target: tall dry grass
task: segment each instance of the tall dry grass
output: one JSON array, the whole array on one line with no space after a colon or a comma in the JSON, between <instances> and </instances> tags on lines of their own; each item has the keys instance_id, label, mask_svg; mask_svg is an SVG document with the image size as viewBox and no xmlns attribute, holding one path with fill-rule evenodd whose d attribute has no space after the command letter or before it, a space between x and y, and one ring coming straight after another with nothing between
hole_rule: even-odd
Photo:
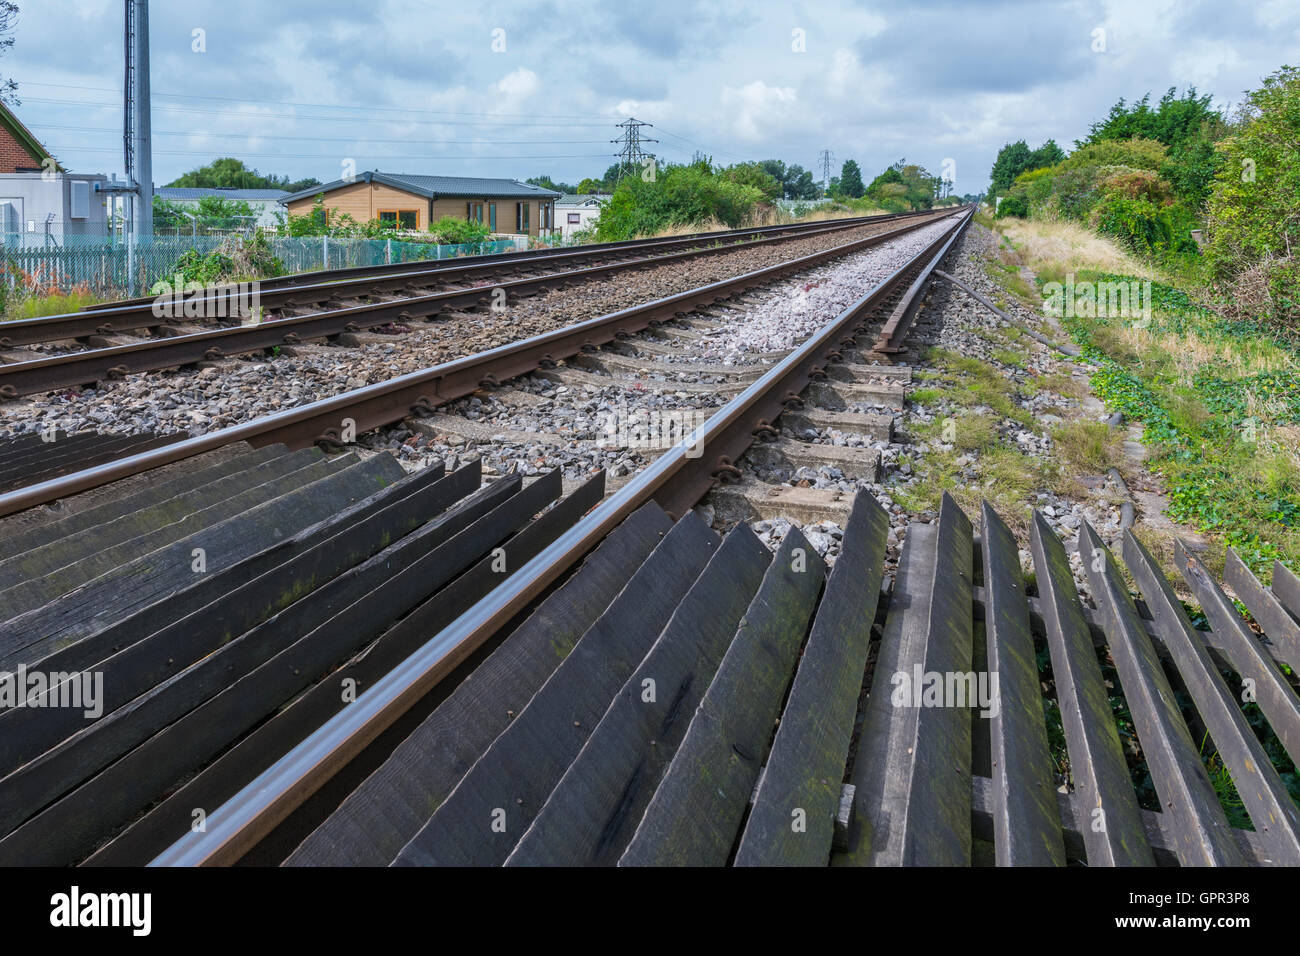
<instances>
[{"instance_id":1,"label":"tall dry grass","mask_svg":"<svg viewBox=\"0 0 1300 956\"><path fill-rule=\"evenodd\" d=\"M1159 273L1126 251L1110 238L1098 235L1085 227L1068 221L1026 220L1008 218L999 221L1000 230L1010 238L1025 261L1034 271L1044 275L1065 271L1085 269L1159 280Z\"/></svg>"}]
</instances>

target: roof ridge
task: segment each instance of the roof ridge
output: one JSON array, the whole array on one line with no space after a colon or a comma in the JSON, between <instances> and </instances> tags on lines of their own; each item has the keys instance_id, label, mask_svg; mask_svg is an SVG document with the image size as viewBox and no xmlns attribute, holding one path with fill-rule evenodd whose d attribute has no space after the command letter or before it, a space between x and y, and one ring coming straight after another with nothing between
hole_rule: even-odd
<instances>
[{"instance_id":1,"label":"roof ridge","mask_svg":"<svg viewBox=\"0 0 1300 956\"><path fill-rule=\"evenodd\" d=\"M4 102L0 100L0 125L43 167L46 159L55 159L44 146L27 128ZM68 172L59 162L55 160L55 170L59 172Z\"/></svg>"}]
</instances>

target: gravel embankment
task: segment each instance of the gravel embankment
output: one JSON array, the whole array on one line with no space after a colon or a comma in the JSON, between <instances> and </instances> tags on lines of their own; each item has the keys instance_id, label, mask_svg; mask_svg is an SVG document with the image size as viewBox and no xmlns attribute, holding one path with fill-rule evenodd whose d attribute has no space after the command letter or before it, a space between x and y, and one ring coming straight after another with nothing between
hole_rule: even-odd
<instances>
[{"instance_id":1,"label":"gravel embankment","mask_svg":"<svg viewBox=\"0 0 1300 956\"><path fill-rule=\"evenodd\" d=\"M1024 367L1005 364L995 356L1002 348L978 332L1002 327L1002 323L982 305L945 282L937 284L926 318L937 323L938 332L931 343L947 351L979 359L993 368L1015 389L1015 402L1034 417L1032 430L1008 418L997 423L999 439L1032 459L1048 461L1056 455L1051 432L1066 419L1048 409L1067 412L1069 418L1090 417L1077 399L1042 388L1033 382L1054 374L1069 376L1077 366L1048 347L1025 338L1018 356ZM1120 511L1114 491L1097 476L1073 476L1094 487L1089 497L1081 500L1060 495L1048 489L1038 489L1028 504L1040 511L1066 545L1077 584L1083 594L1089 593L1076 543L1081 522L1088 521L1106 541L1113 540L1119 533ZM942 399L926 406L909 403L899 424L899 438L884 453L891 472L882 491L887 497L890 487L911 486L926 479L908 467L893 468L902 456L914 461L932 451L952 451L952 447L935 439L912 442L905 439L917 425L957 415L963 410L955 403ZM996 298L1002 290L986 275L981 261L995 254L995 238L986 228L973 223L958 248L956 261L949 260L954 275L989 298ZM908 520L934 521L934 513L907 514L896 511L890 545L901 544ZM1049 333L1042 315L1013 303L1006 308L1014 318L1028 326ZM956 459L964 477L975 481L977 474L975 457L963 456ZM1033 567L1026 540L1021 542L1020 560L1027 571Z\"/></svg>"},{"instance_id":2,"label":"gravel embankment","mask_svg":"<svg viewBox=\"0 0 1300 956\"><path fill-rule=\"evenodd\" d=\"M979 333L1001 325L981 303L939 281L916 324L914 344L935 346L989 363L1014 389L1016 402L1034 416L1035 428L1028 429L1008 418L998 423L999 439L1033 459L1050 460L1055 453L1050 431L1064 419L1050 410L1068 411L1071 418L1085 415L1076 399L1040 389L1033 379L1056 373L1069 375L1074 366L1047 347L1027 340L1020 358L1024 367L1003 364L994 356L1000 347ZM831 429L782 430L786 436L823 444L873 447L882 453L882 481L876 482L850 478L835 466L803 467L786 476L753 468L755 475L766 482L813 488L871 492L891 514L886 570L893 573L910 523L937 520L934 511L908 512L894 496L927 480L922 460L927 453L954 450L937 439L912 438L920 426L968 411L954 401L942 398L927 405L908 402L901 414L895 413L895 439L890 442L872 442ZM1120 513L1115 494L1098 476L1078 476L1094 489L1086 500L1071 499L1046 489L1037 490L1031 503L1064 540L1081 594L1089 593L1075 542L1081 522L1087 520L1108 541L1118 535ZM1001 291L984 273L983 259L994 254L993 237L985 228L973 223L944 266L978 291L992 298ZM803 534L832 562L837 554L843 529L830 521L802 526ZM753 337L737 336L738 350L753 342L760 350L786 342L780 318L769 326L758 316L747 327ZM780 518L753 525L764 542L775 549L792 524ZM1044 318L1031 310L1012 305L1012 315L1030 327L1041 327ZM979 479L974 455L957 457L962 477L973 482ZM1030 551L1022 548L1020 556L1026 570L1033 569ZM809 282L808 297L819 296L825 287ZM883 407L857 406L846 410L881 413ZM791 325L800 321L801 310L791 310ZM916 380L908 391L927 387L925 380Z\"/></svg>"},{"instance_id":3,"label":"gravel embankment","mask_svg":"<svg viewBox=\"0 0 1300 956\"><path fill-rule=\"evenodd\" d=\"M458 442L447 436L430 436L402 425L379 430L359 439L363 447L388 450L412 468L454 456L481 454L488 469L501 472L515 467L528 476L559 467L572 480L604 466L612 477L627 477L653 460L655 451L615 448L608 432L612 417L626 412L696 413L701 421L730 397L713 391L683 390L682 386L717 384L721 376L673 367L681 364L759 362L754 353L791 349L899 267L946 227L936 223L902 239L820 267L805 274L747 293L744 306L702 340L678 340L679 356L666 356L636 351L637 338L624 341L624 347L647 363L656 362L639 383L611 377L609 386L560 386L535 376L511 382L512 389L531 393L542 401L515 401L508 392L486 398L472 397L449 404L440 412L461 417L493 430L487 442ZM511 441L506 433L537 432L554 441ZM863 444L860 436L837 435L831 442ZM772 330L785 327L791 333L778 341ZM754 341L745 340L744 330L753 327ZM673 323L662 328L671 334Z\"/></svg>"},{"instance_id":4,"label":"gravel embankment","mask_svg":"<svg viewBox=\"0 0 1300 956\"><path fill-rule=\"evenodd\" d=\"M624 308L840 245L894 226L875 225L625 273L568 290L555 290L510 302L499 312L468 313L437 321L413 323L410 331L352 348L306 345L270 360L258 356L233 359L216 368L137 374L96 388L24 399L7 404L0 434L21 434L52 425L71 432L94 428L106 433L132 434L144 431L203 433L304 404Z\"/></svg>"}]
</instances>

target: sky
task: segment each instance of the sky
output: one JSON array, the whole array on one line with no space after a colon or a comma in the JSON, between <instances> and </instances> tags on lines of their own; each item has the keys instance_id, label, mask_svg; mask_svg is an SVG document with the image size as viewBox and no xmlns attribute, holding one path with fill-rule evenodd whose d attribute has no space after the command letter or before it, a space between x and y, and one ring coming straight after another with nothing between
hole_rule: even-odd
<instances>
[{"instance_id":1,"label":"sky","mask_svg":"<svg viewBox=\"0 0 1300 956\"><path fill-rule=\"evenodd\" d=\"M332 181L349 169L515 178L545 174L569 183L600 174L615 160L617 123L631 116L651 124L649 149L667 161L688 161L698 150L721 164L773 157L820 172L819 154L831 150L834 176L845 159L857 160L867 181L899 158L952 175L956 194L983 191L996 153L1007 142L1023 138L1034 148L1050 137L1067 149L1119 99L1194 85L1222 105L1236 104L1280 65L1300 63L1300 4L1294 0L957 0L953 2L739 2L735 0L637 0L450 3L407 0L153 0L150 25L154 180L158 186L219 156L236 156L262 172ZM21 0L14 46L0 57L0 74L18 81L18 116L68 169L122 175L122 0Z\"/></svg>"}]
</instances>

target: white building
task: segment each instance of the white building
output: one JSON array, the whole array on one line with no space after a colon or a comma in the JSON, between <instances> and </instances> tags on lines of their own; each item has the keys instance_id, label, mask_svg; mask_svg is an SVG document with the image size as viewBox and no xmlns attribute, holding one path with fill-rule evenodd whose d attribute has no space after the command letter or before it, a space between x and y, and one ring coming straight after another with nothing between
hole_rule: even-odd
<instances>
[{"instance_id":1,"label":"white building","mask_svg":"<svg viewBox=\"0 0 1300 956\"><path fill-rule=\"evenodd\" d=\"M250 224L266 228L275 227L278 223L277 214L283 215L284 209L280 201L291 194L287 191L272 189L244 189L221 187L207 188L164 187L155 189L155 198L197 209L201 199L210 196L219 197L226 200L247 202L257 220Z\"/></svg>"},{"instance_id":2,"label":"white building","mask_svg":"<svg viewBox=\"0 0 1300 956\"><path fill-rule=\"evenodd\" d=\"M565 240L569 239L573 233L589 229L594 225L604 204L611 198L609 194L577 194L561 196L555 203L555 225Z\"/></svg>"},{"instance_id":3,"label":"white building","mask_svg":"<svg viewBox=\"0 0 1300 956\"><path fill-rule=\"evenodd\" d=\"M107 203L104 196L96 192L96 184L106 182L106 176L95 174L73 174L51 169L44 172L21 172L0 174L0 232L57 236L70 235L108 235Z\"/></svg>"}]
</instances>

